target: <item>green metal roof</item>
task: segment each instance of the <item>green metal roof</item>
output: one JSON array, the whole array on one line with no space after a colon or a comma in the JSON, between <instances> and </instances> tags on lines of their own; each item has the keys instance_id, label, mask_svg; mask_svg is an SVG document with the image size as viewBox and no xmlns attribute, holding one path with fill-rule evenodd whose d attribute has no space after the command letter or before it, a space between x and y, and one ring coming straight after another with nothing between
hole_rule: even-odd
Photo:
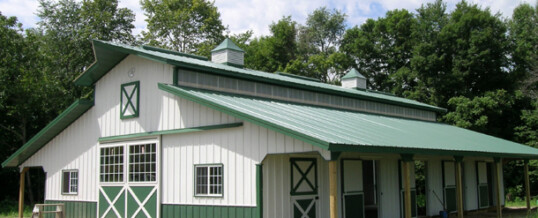
<instances>
[{"instance_id":1,"label":"green metal roof","mask_svg":"<svg viewBox=\"0 0 538 218\"><path fill-rule=\"evenodd\" d=\"M355 68L352 68L352 69L348 71L349 72L340 79L344 80L342 79L360 78L366 79L363 75L358 72Z\"/></svg>"},{"instance_id":2,"label":"green metal roof","mask_svg":"<svg viewBox=\"0 0 538 218\"><path fill-rule=\"evenodd\" d=\"M168 53L145 49L141 47L130 46L116 43L94 40L93 44L96 62L75 80L76 85L88 86L92 85L129 54L135 55L152 60L177 66L182 68L232 77L271 84L290 87L317 92L348 97L389 104L402 106L437 112L446 112L446 109L434 106L408 99L362 90L341 88L342 87L324 83L259 71L244 69L189 57L176 55Z\"/></svg>"},{"instance_id":3,"label":"green metal roof","mask_svg":"<svg viewBox=\"0 0 538 218\"><path fill-rule=\"evenodd\" d=\"M538 159L538 149L480 133L441 123L400 118L315 106L261 98L209 91L163 84L159 84L160 89L250 122L254 123L328 150L337 152L346 151L392 153L473 156L525 158Z\"/></svg>"},{"instance_id":4,"label":"green metal roof","mask_svg":"<svg viewBox=\"0 0 538 218\"><path fill-rule=\"evenodd\" d=\"M2 163L2 167L16 167L23 163L27 159L45 145L57 135L66 128L88 110L94 105L94 102L89 100L77 100L34 136L25 144L14 153L6 160Z\"/></svg>"},{"instance_id":5,"label":"green metal roof","mask_svg":"<svg viewBox=\"0 0 538 218\"><path fill-rule=\"evenodd\" d=\"M211 51L212 52L214 52L227 49L232 50L238 51L240 52L244 52L241 48L236 45L233 41L228 38L227 37L224 41Z\"/></svg>"}]
</instances>

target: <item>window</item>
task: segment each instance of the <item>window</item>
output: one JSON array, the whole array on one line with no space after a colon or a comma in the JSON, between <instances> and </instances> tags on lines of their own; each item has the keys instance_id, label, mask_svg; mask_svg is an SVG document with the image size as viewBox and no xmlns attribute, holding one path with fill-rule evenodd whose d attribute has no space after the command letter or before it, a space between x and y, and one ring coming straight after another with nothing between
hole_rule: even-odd
<instances>
[{"instance_id":1,"label":"window","mask_svg":"<svg viewBox=\"0 0 538 218\"><path fill-rule=\"evenodd\" d=\"M223 192L223 172L222 165L200 165L195 167L195 196L222 196Z\"/></svg>"},{"instance_id":2,"label":"window","mask_svg":"<svg viewBox=\"0 0 538 218\"><path fill-rule=\"evenodd\" d=\"M137 81L136 82L132 82L124 84L121 85L120 113L120 117L121 119L125 119L137 117L139 116L139 101L140 87L140 83L141 82Z\"/></svg>"},{"instance_id":3,"label":"window","mask_svg":"<svg viewBox=\"0 0 538 218\"><path fill-rule=\"evenodd\" d=\"M62 171L62 193L65 194L77 194L78 190L78 171L76 170L66 170Z\"/></svg>"},{"instance_id":4,"label":"window","mask_svg":"<svg viewBox=\"0 0 538 218\"><path fill-rule=\"evenodd\" d=\"M118 146L116 147L105 147L100 149L100 182L123 182L124 162L124 146Z\"/></svg>"},{"instance_id":5,"label":"window","mask_svg":"<svg viewBox=\"0 0 538 218\"><path fill-rule=\"evenodd\" d=\"M147 182L156 181L156 143L151 144L129 145L129 182Z\"/></svg>"}]
</instances>

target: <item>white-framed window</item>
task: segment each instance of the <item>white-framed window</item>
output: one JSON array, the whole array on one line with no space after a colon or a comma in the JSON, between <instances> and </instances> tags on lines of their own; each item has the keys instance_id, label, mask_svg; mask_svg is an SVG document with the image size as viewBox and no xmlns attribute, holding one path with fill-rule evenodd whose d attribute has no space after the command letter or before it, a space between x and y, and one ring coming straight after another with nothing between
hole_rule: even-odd
<instances>
[{"instance_id":1,"label":"white-framed window","mask_svg":"<svg viewBox=\"0 0 538 218\"><path fill-rule=\"evenodd\" d=\"M77 194L78 192L78 170L63 170L62 173L62 194Z\"/></svg>"},{"instance_id":2,"label":"white-framed window","mask_svg":"<svg viewBox=\"0 0 538 218\"><path fill-rule=\"evenodd\" d=\"M209 165L195 165L195 196L212 196L219 197L223 195L223 164L211 164Z\"/></svg>"},{"instance_id":3,"label":"white-framed window","mask_svg":"<svg viewBox=\"0 0 538 218\"><path fill-rule=\"evenodd\" d=\"M156 147L156 143L149 143L147 144L137 144L129 145L129 172L129 182L152 182L156 181L156 153L157 155Z\"/></svg>"},{"instance_id":4,"label":"white-framed window","mask_svg":"<svg viewBox=\"0 0 538 218\"><path fill-rule=\"evenodd\" d=\"M113 147L104 147L100 148L100 182L123 182L124 172L124 146L115 146Z\"/></svg>"}]
</instances>

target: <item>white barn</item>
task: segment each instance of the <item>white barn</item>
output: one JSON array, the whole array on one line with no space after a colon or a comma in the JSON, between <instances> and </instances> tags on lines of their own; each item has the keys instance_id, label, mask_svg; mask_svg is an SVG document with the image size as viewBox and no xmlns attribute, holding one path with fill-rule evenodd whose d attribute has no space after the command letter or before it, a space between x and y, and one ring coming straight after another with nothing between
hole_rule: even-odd
<instances>
[{"instance_id":1,"label":"white barn","mask_svg":"<svg viewBox=\"0 0 538 218\"><path fill-rule=\"evenodd\" d=\"M78 100L3 163L2 167L18 167L22 172L31 167L42 167L46 174L46 203L66 203L68 217L291 217L323 218L328 217L416 217L417 211L413 161L423 161L426 166L426 215L433 216L445 208L462 216L465 212L504 205L502 167L504 159L538 159L538 149L437 122L436 117L445 109L365 89L366 79L353 69L343 79L344 88L284 73L267 73L243 68L243 51L228 39L213 51L212 61L200 57L147 46L137 47L102 41L93 41L96 62L74 82L78 85L94 87L94 97L90 100Z\"/></svg>"}]
</instances>

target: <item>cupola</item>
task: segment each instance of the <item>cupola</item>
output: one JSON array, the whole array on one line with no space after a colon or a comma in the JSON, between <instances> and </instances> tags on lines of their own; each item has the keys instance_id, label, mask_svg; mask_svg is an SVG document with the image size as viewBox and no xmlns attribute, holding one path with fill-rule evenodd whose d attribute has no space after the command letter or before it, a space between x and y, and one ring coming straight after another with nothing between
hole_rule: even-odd
<instances>
[{"instance_id":1,"label":"cupola","mask_svg":"<svg viewBox=\"0 0 538 218\"><path fill-rule=\"evenodd\" d=\"M366 89L366 77L365 77L361 74L354 68L353 68L347 72L345 76L342 77L341 82L341 86L345 88L364 89Z\"/></svg>"},{"instance_id":2,"label":"cupola","mask_svg":"<svg viewBox=\"0 0 538 218\"><path fill-rule=\"evenodd\" d=\"M214 49L211 52L211 61L215 63L226 64L231 66L240 67L242 68L244 65L244 54L245 52L240 48L231 40L227 38L223 41L223 42Z\"/></svg>"}]
</instances>

